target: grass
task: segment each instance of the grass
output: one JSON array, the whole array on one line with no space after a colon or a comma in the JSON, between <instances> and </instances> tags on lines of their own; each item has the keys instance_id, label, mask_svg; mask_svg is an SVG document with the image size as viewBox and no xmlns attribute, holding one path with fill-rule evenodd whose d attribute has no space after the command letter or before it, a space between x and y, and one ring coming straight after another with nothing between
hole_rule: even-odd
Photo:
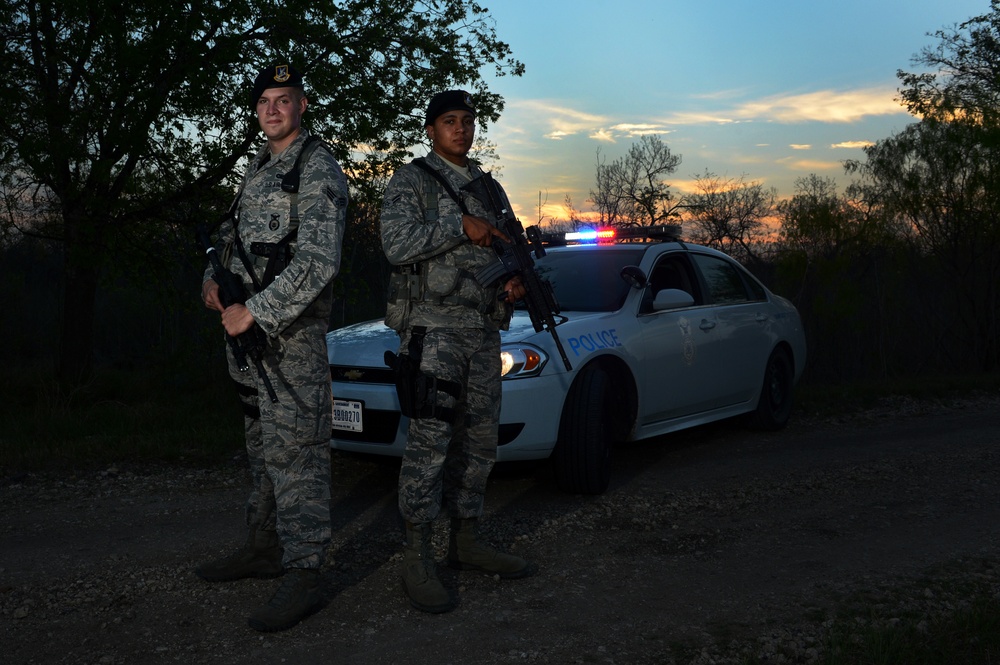
<instances>
[{"instance_id":1,"label":"grass","mask_svg":"<svg viewBox=\"0 0 1000 665\"><path fill-rule=\"evenodd\" d=\"M1000 662L1000 598L997 594L997 560L984 559L977 561L958 561L929 571L926 577L909 584L856 593L837 602L836 617L824 625L818 657L813 662L823 665L995 665ZM792 653L745 656L742 660L743 665L760 665L771 662L807 662Z\"/></svg>"},{"instance_id":2,"label":"grass","mask_svg":"<svg viewBox=\"0 0 1000 665\"><path fill-rule=\"evenodd\" d=\"M0 471L5 474L51 469L81 469L125 462L160 462L190 464L215 464L243 450L242 417L232 384L224 374L190 374L196 378L184 378L184 372L164 367L141 371L101 370L85 386L63 387L43 370L28 369L12 372L11 378L0 387L0 420L5 426L0 432Z\"/></svg>"}]
</instances>

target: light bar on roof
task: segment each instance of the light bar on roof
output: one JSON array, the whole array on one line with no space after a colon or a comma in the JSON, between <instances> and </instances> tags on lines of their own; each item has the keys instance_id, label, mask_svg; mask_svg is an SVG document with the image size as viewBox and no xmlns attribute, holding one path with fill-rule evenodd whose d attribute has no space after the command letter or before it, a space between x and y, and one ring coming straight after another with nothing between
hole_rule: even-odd
<instances>
[{"instance_id":1,"label":"light bar on roof","mask_svg":"<svg viewBox=\"0 0 1000 665\"><path fill-rule=\"evenodd\" d=\"M586 242L614 240L616 236L616 230L613 228L603 228L601 229L591 229L583 231L565 233L563 237L567 241Z\"/></svg>"},{"instance_id":2,"label":"light bar on roof","mask_svg":"<svg viewBox=\"0 0 1000 665\"><path fill-rule=\"evenodd\" d=\"M649 239L662 241L667 240L679 241L681 229L680 225L662 225L649 227L643 226L591 228L572 232L549 234L540 234L541 241L546 244L556 244L560 245L571 243L591 244L610 243L627 239Z\"/></svg>"}]
</instances>

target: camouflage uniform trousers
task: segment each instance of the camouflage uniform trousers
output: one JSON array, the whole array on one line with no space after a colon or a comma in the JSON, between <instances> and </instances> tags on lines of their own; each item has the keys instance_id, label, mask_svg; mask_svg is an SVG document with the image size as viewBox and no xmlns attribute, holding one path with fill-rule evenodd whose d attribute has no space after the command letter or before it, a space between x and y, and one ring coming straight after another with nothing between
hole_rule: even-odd
<instances>
[{"instance_id":1,"label":"camouflage uniform trousers","mask_svg":"<svg viewBox=\"0 0 1000 665\"><path fill-rule=\"evenodd\" d=\"M320 568L331 537L330 499L330 436L332 429L331 389L323 321L289 335L281 335L278 351L271 350L264 356L263 363L278 399L276 404L271 402L253 364L249 371L240 373L229 353L229 373L241 386L240 397L244 410L246 445L253 488L246 504L246 520L248 527L264 530L276 530L284 550L283 563L286 568Z\"/></svg>"},{"instance_id":2,"label":"camouflage uniform trousers","mask_svg":"<svg viewBox=\"0 0 1000 665\"><path fill-rule=\"evenodd\" d=\"M420 364L421 371L439 379L455 381L464 387L464 401L439 390L436 401L438 405L455 409L455 424L435 418L411 419L399 479L399 508L404 519L412 523L432 522L444 508L450 517L469 518L481 516L488 477L495 463L501 402L500 336L498 332L475 329L430 329L426 332ZM411 330L402 334L400 352L405 353L408 348Z\"/></svg>"}]
</instances>

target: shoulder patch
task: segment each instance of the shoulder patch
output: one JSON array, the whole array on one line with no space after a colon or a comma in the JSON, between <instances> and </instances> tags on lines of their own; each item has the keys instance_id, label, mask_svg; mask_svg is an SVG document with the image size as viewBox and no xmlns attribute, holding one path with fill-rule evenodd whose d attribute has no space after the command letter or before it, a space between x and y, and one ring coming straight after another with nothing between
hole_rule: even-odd
<instances>
[{"instance_id":1,"label":"shoulder patch","mask_svg":"<svg viewBox=\"0 0 1000 665\"><path fill-rule=\"evenodd\" d=\"M327 186L322 190L327 197L336 207L341 208L346 207L347 203L344 197L340 196L332 187Z\"/></svg>"}]
</instances>

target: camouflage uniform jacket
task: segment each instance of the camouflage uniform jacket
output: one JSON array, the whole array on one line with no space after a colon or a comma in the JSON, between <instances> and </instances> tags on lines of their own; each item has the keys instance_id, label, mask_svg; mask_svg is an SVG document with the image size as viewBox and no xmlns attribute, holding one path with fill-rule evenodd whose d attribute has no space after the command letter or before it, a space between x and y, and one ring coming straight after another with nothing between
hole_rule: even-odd
<instances>
[{"instance_id":1,"label":"camouflage uniform jacket","mask_svg":"<svg viewBox=\"0 0 1000 665\"><path fill-rule=\"evenodd\" d=\"M319 147L300 166L300 183L297 199L298 232L291 244L292 259L268 286L248 298L246 305L255 320L270 337L277 337L283 333L291 334L304 326L326 325L332 309L333 299L332 282L339 270L348 196L346 177L338 163L326 149ZM276 243L293 230L292 195L281 191L281 177L292 168L309 133L304 129L280 155L272 156L266 144L258 152L244 176L236 219L239 235L258 280L263 276L268 259L251 252L252 243ZM226 222L222 228L220 243L229 250L221 253L229 258L227 266L242 278L249 291L253 293L252 282L243 263L232 248L234 227ZM210 266L205 275L206 280L212 276Z\"/></svg>"},{"instance_id":2,"label":"camouflage uniform jacket","mask_svg":"<svg viewBox=\"0 0 1000 665\"><path fill-rule=\"evenodd\" d=\"M503 284L483 288L473 277L475 270L498 260L494 249L474 245L463 230L461 209L440 184L415 164L406 164L396 171L387 186L380 220L383 251L392 266L419 265L421 280L420 294L413 302L408 324L432 327L496 330L506 327L510 312L509 307L498 300ZM488 220L492 218L481 201L461 189L468 182L435 153L431 152L424 160L443 175L461 197L471 214ZM473 179L483 173L479 165L469 161L469 167Z\"/></svg>"}]
</instances>

